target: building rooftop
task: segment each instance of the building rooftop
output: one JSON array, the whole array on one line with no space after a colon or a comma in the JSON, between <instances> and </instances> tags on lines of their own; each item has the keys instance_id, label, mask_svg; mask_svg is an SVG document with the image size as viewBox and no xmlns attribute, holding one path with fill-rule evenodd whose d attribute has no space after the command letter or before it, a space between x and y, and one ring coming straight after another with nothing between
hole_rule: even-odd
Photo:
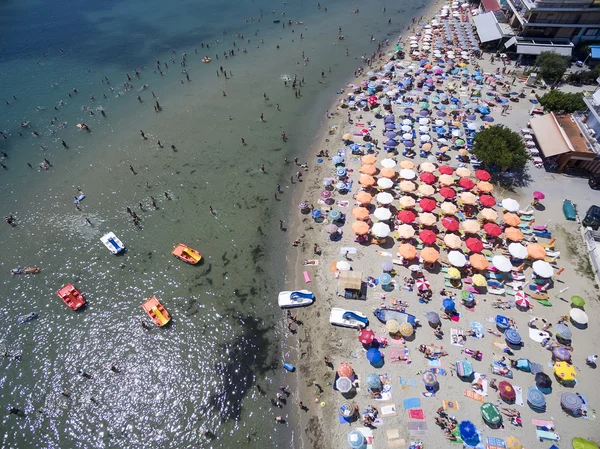
<instances>
[{"instance_id":1,"label":"building rooftop","mask_svg":"<svg viewBox=\"0 0 600 449\"><path fill-rule=\"evenodd\" d=\"M580 129L576 122L571 118L571 115L556 115L556 119L569 139L572 145L574 150L578 152L585 152L589 153L592 152L588 146L586 137L582 134Z\"/></svg>"}]
</instances>

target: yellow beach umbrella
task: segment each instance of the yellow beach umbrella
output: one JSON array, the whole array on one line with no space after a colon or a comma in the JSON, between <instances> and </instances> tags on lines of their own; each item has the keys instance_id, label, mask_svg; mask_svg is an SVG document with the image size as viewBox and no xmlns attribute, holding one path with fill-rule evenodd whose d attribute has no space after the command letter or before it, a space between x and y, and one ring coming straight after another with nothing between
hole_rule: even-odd
<instances>
[{"instance_id":1,"label":"yellow beach umbrella","mask_svg":"<svg viewBox=\"0 0 600 449\"><path fill-rule=\"evenodd\" d=\"M406 322L401 324L400 325L400 334L405 337L408 337L412 335L414 331L413 327L410 323Z\"/></svg>"},{"instance_id":2,"label":"yellow beach umbrella","mask_svg":"<svg viewBox=\"0 0 600 449\"><path fill-rule=\"evenodd\" d=\"M559 362L554 362L554 372L557 377L564 381L573 381L577 375L577 373L573 365L563 361Z\"/></svg>"},{"instance_id":3,"label":"yellow beach umbrella","mask_svg":"<svg viewBox=\"0 0 600 449\"><path fill-rule=\"evenodd\" d=\"M342 136L343 141L344 140L352 140L352 135L348 133L347 133Z\"/></svg>"},{"instance_id":4,"label":"yellow beach umbrella","mask_svg":"<svg viewBox=\"0 0 600 449\"><path fill-rule=\"evenodd\" d=\"M472 280L473 284L479 287L483 287L487 285L487 283L486 279L483 275L479 274L475 274L472 278Z\"/></svg>"},{"instance_id":5,"label":"yellow beach umbrella","mask_svg":"<svg viewBox=\"0 0 600 449\"><path fill-rule=\"evenodd\" d=\"M514 436L508 436L505 441L505 445L507 449L522 449L523 447L520 441Z\"/></svg>"},{"instance_id":6,"label":"yellow beach umbrella","mask_svg":"<svg viewBox=\"0 0 600 449\"><path fill-rule=\"evenodd\" d=\"M457 268L453 267L452 267L448 269L448 276L453 279L459 279L461 278L461 274L459 270Z\"/></svg>"},{"instance_id":7,"label":"yellow beach umbrella","mask_svg":"<svg viewBox=\"0 0 600 449\"><path fill-rule=\"evenodd\" d=\"M388 320L386 323L386 328L387 332L393 335L393 334L397 334L400 330L401 328L400 323L396 320Z\"/></svg>"}]
</instances>

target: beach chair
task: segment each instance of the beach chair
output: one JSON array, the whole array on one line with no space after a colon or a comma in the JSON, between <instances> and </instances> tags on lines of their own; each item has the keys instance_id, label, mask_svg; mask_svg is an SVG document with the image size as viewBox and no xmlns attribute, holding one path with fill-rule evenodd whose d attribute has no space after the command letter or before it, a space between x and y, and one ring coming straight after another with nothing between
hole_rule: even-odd
<instances>
[{"instance_id":1,"label":"beach chair","mask_svg":"<svg viewBox=\"0 0 600 449\"><path fill-rule=\"evenodd\" d=\"M541 441L547 440L552 441L556 441L556 442L560 440L560 436L556 432L550 431L546 431L538 429L536 429L536 434L537 438Z\"/></svg>"}]
</instances>

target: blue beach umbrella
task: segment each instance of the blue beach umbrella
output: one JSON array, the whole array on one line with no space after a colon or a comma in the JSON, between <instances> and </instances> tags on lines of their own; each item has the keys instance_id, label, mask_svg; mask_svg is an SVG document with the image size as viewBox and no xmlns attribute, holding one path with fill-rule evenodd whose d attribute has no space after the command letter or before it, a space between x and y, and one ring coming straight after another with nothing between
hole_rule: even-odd
<instances>
[{"instance_id":1,"label":"blue beach umbrella","mask_svg":"<svg viewBox=\"0 0 600 449\"><path fill-rule=\"evenodd\" d=\"M389 130L391 131L388 131L384 134L387 138L392 139L395 137L396 137L397 133L395 131Z\"/></svg>"},{"instance_id":2,"label":"blue beach umbrella","mask_svg":"<svg viewBox=\"0 0 600 449\"><path fill-rule=\"evenodd\" d=\"M428 116L430 112L428 110L422 109L424 110L420 110L419 113L420 116L424 117Z\"/></svg>"},{"instance_id":3,"label":"blue beach umbrella","mask_svg":"<svg viewBox=\"0 0 600 449\"><path fill-rule=\"evenodd\" d=\"M383 145L388 146L394 147L397 146L399 144L396 140L390 139Z\"/></svg>"},{"instance_id":4,"label":"blue beach umbrella","mask_svg":"<svg viewBox=\"0 0 600 449\"><path fill-rule=\"evenodd\" d=\"M478 118L475 115L471 114L466 116L467 120L474 121Z\"/></svg>"},{"instance_id":5,"label":"blue beach umbrella","mask_svg":"<svg viewBox=\"0 0 600 449\"><path fill-rule=\"evenodd\" d=\"M334 156L332 159L332 161L335 165L342 164L344 162L344 158L341 156Z\"/></svg>"},{"instance_id":6,"label":"blue beach umbrella","mask_svg":"<svg viewBox=\"0 0 600 449\"><path fill-rule=\"evenodd\" d=\"M414 146L414 143L413 142L409 140L407 140L403 141L403 142L405 146L405 147L409 148Z\"/></svg>"},{"instance_id":7,"label":"blue beach umbrella","mask_svg":"<svg viewBox=\"0 0 600 449\"><path fill-rule=\"evenodd\" d=\"M394 115L387 115L384 119L384 123L393 123L395 122L395 118Z\"/></svg>"},{"instance_id":8,"label":"blue beach umbrella","mask_svg":"<svg viewBox=\"0 0 600 449\"><path fill-rule=\"evenodd\" d=\"M459 425L459 432L462 440L467 444L471 446L476 446L480 441L477 429L474 424L470 421L462 421Z\"/></svg>"},{"instance_id":9,"label":"blue beach umbrella","mask_svg":"<svg viewBox=\"0 0 600 449\"><path fill-rule=\"evenodd\" d=\"M381 386L381 381L379 375L375 373L371 373L367 375L366 380L367 387L371 389L380 389L382 385Z\"/></svg>"},{"instance_id":10,"label":"blue beach umbrella","mask_svg":"<svg viewBox=\"0 0 600 449\"><path fill-rule=\"evenodd\" d=\"M360 149L360 146L357 144L354 143L349 145L349 149L352 151L356 151Z\"/></svg>"},{"instance_id":11,"label":"blue beach umbrella","mask_svg":"<svg viewBox=\"0 0 600 449\"><path fill-rule=\"evenodd\" d=\"M490 122L490 123L495 121L494 118L488 115L485 116L481 119L486 122Z\"/></svg>"},{"instance_id":12,"label":"blue beach umbrella","mask_svg":"<svg viewBox=\"0 0 600 449\"><path fill-rule=\"evenodd\" d=\"M347 441L350 446L351 449L364 449L367 447L365 438L363 434L357 430L353 430L355 431L350 432L347 437Z\"/></svg>"},{"instance_id":13,"label":"blue beach umbrella","mask_svg":"<svg viewBox=\"0 0 600 449\"><path fill-rule=\"evenodd\" d=\"M366 356L368 361L372 364L377 364L381 362L383 358L382 353L376 348L372 348L367 351Z\"/></svg>"},{"instance_id":14,"label":"blue beach umbrella","mask_svg":"<svg viewBox=\"0 0 600 449\"><path fill-rule=\"evenodd\" d=\"M556 326L556 327L555 331L558 336L564 340L571 340L572 337L572 333L568 326L562 323L561 323Z\"/></svg>"},{"instance_id":15,"label":"blue beach umbrella","mask_svg":"<svg viewBox=\"0 0 600 449\"><path fill-rule=\"evenodd\" d=\"M545 396L535 387L530 387L527 391L527 401L530 406L535 409L545 408L546 404Z\"/></svg>"},{"instance_id":16,"label":"blue beach umbrella","mask_svg":"<svg viewBox=\"0 0 600 449\"><path fill-rule=\"evenodd\" d=\"M510 328L506 329L505 334L504 332L505 339L509 344L516 345L520 345L522 340L520 335L514 328L510 327Z\"/></svg>"},{"instance_id":17,"label":"blue beach umbrella","mask_svg":"<svg viewBox=\"0 0 600 449\"><path fill-rule=\"evenodd\" d=\"M387 285L391 284L392 280L392 279L389 273L384 273L379 276L379 281L381 285Z\"/></svg>"},{"instance_id":18,"label":"blue beach umbrella","mask_svg":"<svg viewBox=\"0 0 600 449\"><path fill-rule=\"evenodd\" d=\"M337 219L341 218L341 212L338 210L333 210L328 213L328 217L333 220L337 220Z\"/></svg>"},{"instance_id":19,"label":"blue beach umbrella","mask_svg":"<svg viewBox=\"0 0 600 449\"><path fill-rule=\"evenodd\" d=\"M321 217L322 216L322 212L320 210L314 209L311 213L311 215L313 219L317 219Z\"/></svg>"},{"instance_id":20,"label":"blue beach umbrella","mask_svg":"<svg viewBox=\"0 0 600 449\"><path fill-rule=\"evenodd\" d=\"M455 303L451 299L447 298L445 299L444 299L442 304L445 310L449 310L450 311L455 310Z\"/></svg>"},{"instance_id":21,"label":"blue beach umbrella","mask_svg":"<svg viewBox=\"0 0 600 449\"><path fill-rule=\"evenodd\" d=\"M336 172L337 176L342 177L346 176L347 171L346 168L338 168Z\"/></svg>"}]
</instances>

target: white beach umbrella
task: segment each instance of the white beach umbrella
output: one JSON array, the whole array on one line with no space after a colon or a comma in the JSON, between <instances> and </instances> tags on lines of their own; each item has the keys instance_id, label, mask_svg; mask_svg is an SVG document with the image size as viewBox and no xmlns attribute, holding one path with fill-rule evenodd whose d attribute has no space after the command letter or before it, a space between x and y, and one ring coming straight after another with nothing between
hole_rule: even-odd
<instances>
[{"instance_id":1,"label":"white beach umbrella","mask_svg":"<svg viewBox=\"0 0 600 449\"><path fill-rule=\"evenodd\" d=\"M379 178L377 181L378 188L379 187L385 189L389 189L393 187L394 186L394 182L390 179L388 178Z\"/></svg>"},{"instance_id":2,"label":"white beach umbrella","mask_svg":"<svg viewBox=\"0 0 600 449\"><path fill-rule=\"evenodd\" d=\"M406 140L411 140L413 138L412 134L408 133L404 133L402 136L403 139Z\"/></svg>"},{"instance_id":3,"label":"white beach umbrella","mask_svg":"<svg viewBox=\"0 0 600 449\"><path fill-rule=\"evenodd\" d=\"M336 262L336 269L340 271L350 271L351 269L349 262L345 261L340 261Z\"/></svg>"},{"instance_id":4,"label":"white beach umbrella","mask_svg":"<svg viewBox=\"0 0 600 449\"><path fill-rule=\"evenodd\" d=\"M437 126L441 126L445 125L445 122L443 120L439 119L435 121L435 125Z\"/></svg>"},{"instance_id":5,"label":"white beach umbrella","mask_svg":"<svg viewBox=\"0 0 600 449\"><path fill-rule=\"evenodd\" d=\"M381 160L381 166L385 168L393 168L398 164L392 159L388 158Z\"/></svg>"},{"instance_id":6,"label":"white beach umbrella","mask_svg":"<svg viewBox=\"0 0 600 449\"><path fill-rule=\"evenodd\" d=\"M549 263L542 260L538 260L534 262L532 266L535 273L541 277L545 278L549 278L553 276L554 274L554 269Z\"/></svg>"},{"instance_id":7,"label":"white beach umbrella","mask_svg":"<svg viewBox=\"0 0 600 449\"><path fill-rule=\"evenodd\" d=\"M520 207L519 203L515 200L510 198L507 198L501 201L503 202L501 203L503 208L510 212L514 212L518 211Z\"/></svg>"},{"instance_id":8,"label":"white beach umbrella","mask_svg":"<svg viewBox=\"0 0 600 449\"><path fill-rule=\"evenodd\" d=\"M425 125L429 124L430 121L429 118L423 117L419 119L419 124L421 125Z\"/></svg>"},{"instance_id":9,"label":"white beach umbrella","mask_svg":"<svg viewBox=\"0 0 600 449\"><path fill-rule=\"evenodd\" d=\"M492 261L492 265L502 272L509 272L511 271L513 267L511 262L507 257L499 255L493 257Z\"/></svg>"},{"instance_id":10,"label":"white beach umbrella","mask_svg":"<svg viewBox=\"0 0 600 449\"><path fill-rule=\"evenodd\" d=\"M408 132L412 130L411 126L404 124L406 125L402 125L401 130L405 132Z\"/></svg>"},{"instance_id":11,"label":"white beach umbrella","mask_svg":"<svg viewBox=\"0 0 600 449\"><path fill-rule=\"evenodd\" d=\"M426 135L422 135L421 134L420 139L422 142L426 142L430 141L431 137L429 135L425 134Z\"/></svg>"},{"instance_id":12,"label":"white beach umbrella","mask_svg":"<svg viewBox=\"0 0 600 449\"><path fill-rule=\"evenodd\" d=\"M510 254L514 257L518 259L525 259L528 255L528 253L526 247L520 243L512 243L508 246L508 250Z\"/></svg>"},{"instance_id":13,"label":"white beach umbrella","mask_svg":"<svg viewBox=\"0 0 600 449\"><path fill-rule=\"evenodd\" d=\"M584 325L584 324L588 324L589 319L587 314L582 310L578 308L572 308L570 311L569 315L572 321L576 323Z\"/></svg>"},{"instance_id":14,"label":"white beach umbrella","mask_svg":"<svg viewBox=\"0 0 600 449\"><path fill-rule=\"evenodd\" d=\"M448 260L453 266L458 267L463 267L467 264L467 259L464 254L458 251L450 251L448 254Z\"/></svg>"},{"instance_id":15,"label":"white beach umbrella","mask_svg":"<svg viewBox=\"0 0 600 449\"><path fill-rule=\"evenodd\" d=\"M389 235L390 231L390 227L386 224L382 222L379 222L374 224L371 230L371 233L377 237L386 237Z\"/></svg>"},{"instance_id":16,"label":"white beach umbrella","mask_svg":"<svg viewBox=\"0 0 600 449\"><path fill-rule=\"evenodd\" d=\"M416 173L412 170L408 169L402 169L400 172L400 177L408 180L413 179L416 177Z\"/></svg>"},{"instance_id":17,"label":"white beach umbrella","mask_svg":"<svg viewBox=\"0 0 600 449\"><path fill-rule=\"evenodd\" d=\"M378 203L383 204L390 204L393 202L394 198L390 193L385 192L381 192L376 195L376 199Z\"/></svg>"},{"instance_id":18,"label":"white beach umbrella","mask_svg":"<svg viewBox=\"0 0 600 449\"><path fill-rule=\"evenodd\" d=\"M429 131L429 127L423 125L419 127L419 131L422 132L427 132Z\"/></svg>"},{"instance_id":19,"label":"white beach umbrella","mask_svg":"<svg viewBox=\"0 0 600 449\"><path fill-rule=\"evenodd\" d=\"M461 136L462 135L462 131L460 130L453 130L452 132L452 136L457 137Z\"/></svg>"}]
</instances>

